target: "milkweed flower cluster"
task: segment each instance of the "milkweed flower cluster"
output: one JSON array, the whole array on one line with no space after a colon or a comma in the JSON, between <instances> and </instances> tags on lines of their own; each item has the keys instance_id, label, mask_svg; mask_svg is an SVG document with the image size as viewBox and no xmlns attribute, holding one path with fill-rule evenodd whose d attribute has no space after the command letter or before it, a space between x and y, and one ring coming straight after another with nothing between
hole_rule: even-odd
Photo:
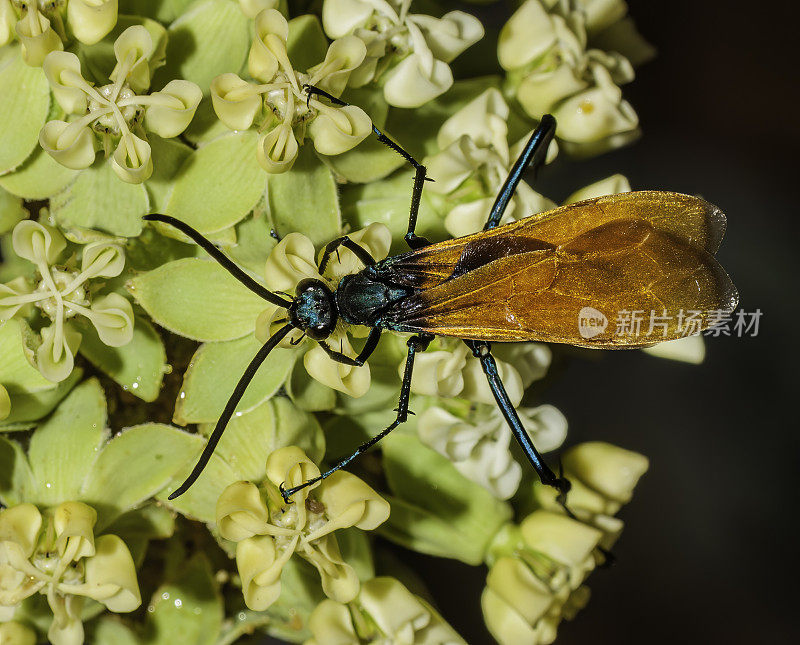
<instances>
[{"instance_id":1,"label":"milkweed flower cluster","mask_svg":"<svg viewBox=\"0 0 800 645\"><path fill-rule=\"evenodd\" d=\"M507 73L507 89L531 118L536 119L547 113L553 114L558 122L557 136L573 153L591 154L623 145L638 136L638 117L630 104L623 99L619 85L633 81L634 73L631 63L620 53L587 47L587 9L584 4L564 1L526 0L502 29L498 43L498 60Z\"/></svg>"},{"instance_id":2,"label":"milkweed flower cluster","mask_svg":"<svg viewBox=\"0 0 800 645\"><path fill-rule=\"evenodd\" d=\"M427 602L412 593L396 579L389 577L376 577L364 583L357 599L348 605L332 600L323 600L309 617L309 627L313 635L304 645L321 645L334 642L343 645L359 645L363 643L385 642L394 643L412 643L420 645L461 645L466 643Z\"/></svg>"},{"instance_id":3,"label":"milkweed flower cluster","mask_svg":"<svg viewBox=\"0 0 800 645\"><path fill-rule=\"evenodd\" d=\"M453 74L448 64L465 50L484 36L483 25L473 15L460 11L450 11L440 18L427 15L410 13L411 0L389 0L377 2L369 0L324 0L322 12L323 27L331 39L353 34L366 44L366 55L349 77L349 86L362 87L368 83L379 82L383 88L383 96L389 105L405 108L419 107L447 91L453 85Z\"/></svg>"},{"instance_id":4,"label":"milkweed flower cluster","mask_svg":"<svg viewBox=\"0 0 800 645\"><path fill-rule=\"evenodd\" d=\"M47 122L41 130L39 141L43 149L59 163L71 169L85 169L94 163L97 148L102 149L119 178L129 183L143 183L153 172L152 152L144 130L165 138L176 137L187 128L202 97L201 89L190 81L172 80L159 91L144 95L150 85L153 68L159 61L154 56L156 49L150 34L143 26L134 25L125 30L114 42L115 66L109 77L110 83L97 88L83 78L79 58L71 52L51 52L44 61L43 67L55 98L65 113L73 117L72 121L54 120Z\"/></svg>"},{"instance_id":5,"label":"milkweed flower cluster","mask_svg":"<svg viewBox=\"0 0 800 645\"><path fill-rule=\"evenodd\" d=\"M36 593L41 593L46 597L54 617L47 636L54 645L75 645L84 642L81 614L85 598L96 600L114 612L132 612L142 603L133 561L127 546L118 536L109 534L95 536L93 530L97 517L94 508L79 502L65 502L43 514L33 504L22 504L0 511L0 570L3 574L0 589L0 618L9 620L23 600Z\"/></svg>"},{"instance_id":6,"label":"milkweed flower cluster","mask_svg":"<svg viewBox=\"0 0 800 645\"><path fill-rule=\"evenodd\" d=\"M262 612L277 600L281 592L281 570L295 552L310 563L319 571L323 590L328 597L341 602L350 602L358 593L359 581L354 569L343 560L334 534L336 530L353 526L365 530L375 529L389 516L389 505L370 487L350 473L339 471L321 482L298 491L293 495L291 504L283 503L279 487L291 488L320 475L319 468L297 447L286 447L273 452L267 462L266 501L257 486L249 482L237 482L225 488L217 503L217 523L222 537L236 542L236 560L246 604L251 609Z\"/></svg>"},{"instance_id":7,"label":"milkweed flower cluster","mask_svg":"<svg viewBox=\"0 0 800 645\"><path fill-rule=\"evenodd\" d=\"M413 0L204 0L155 3L106 0L0 1L0 434L0 643L232 642L265 635L295 643L462 645L458 617L441 612L397 547L489 569L482 601L483 619L499 643L550 643L562 618L572 616L587 599L586 578L605 559L623 529L617 514L647 466L644 457L603 443L577 446L558 456L573 487L565 500L532 479L477 359L461 340L437 337L416 358L407 421L368 453L285 501L281 492L321 475L395 420L409 336L386 329L364 366L337 363L319 343L292 329L253 374L202 474L184 494L170 500L206 446L238 382L268 338L288 323L288 312L247 289L174 227L142 219L149 213L167 214L197 229L255 281L288 300L304 279L320 280L332 290L364 264L342 245L319 267L327 244L345 234L378 261L404 251L411 198L412 165L374 133L377 128L428 168L416 230L433 242L480 231L496 195L543 111L555 112L560 127L546 157L594 154L628 141L638 131L635 114L618 92L646 51L620 0L526 0L507 10L499 42L473 13ZM547 403L541 384L559 350L554 345L494 343L492 355L525 431L543 454L565 442L569 416ZM553 209L555 202L522 181L501 224ZM328 350L355 357L365 346L369 329L340 322L326 340ZM623 175L613 175L578 189L565 203L631 189ZM701 348L672 345L654 352L696 361Z\"/></svg>"},{"instance_id":8,"label":"milkweed flower cluster","mask_svg":"<svg viewBox=\"0 0 800 645\"><path fill-rule=\"evenodd\" d=\"M300 145L307 135L321 155L336 155L351 149L372 132L372 121L360 107L333 105L306 92L306 85L314 86L337 97L342 93L352 72L362 63L366 55L366 47L361 40L353 36L345 36L331 43L324 60L306 72L295 71L287 54L288 22L276 9L265 9L255 17L255 36L248 56L248 72L256 82L247 82L234 73L220 75L212 81L211 90L214 109L221 121L232 130L246 130L256 123L260 132L256 152L259 163L269 173L288 172L297 157Z\"/></svg>"},{"instance_id":9,"label":"milkweed flower cluster","mask_svg":"<svg viewBox=\"0 0 800 645\"><path fill-rule=\"evenodd\" d=\"M98 42L112 30L118 19L118 0L1 0L0 5L0 48L17 38L22 45L22 57L30 66L41 66L47 54L53 51L61 51L73 38L84 44L90 45Z\"/></svg>"},{"instance_id":10,"label":"milkweed flower cluster","mask_svg":"<svg viewBox=\"0 0 800 645\"><path fill-rule=\"evenodd\" d=\"M499 532L489 552L488 563L490 568L481 601L485 621L492 634L501 645L522 642L547 645L555 640L558 625L562 619L571 619L588 602L589 590L582 583L597 565L606 562L609 550L622 531L623 522L614 516L631 498L635 486L648 467L647 459L641 455L607 444L594 442L578 445L564 454L564 473L573 485L563 504L535 483L532 497L535 510L518 525L509 524Z\"/></svg>"},{"instance_id":11,"label":"milkweed flower cluster","mask_svg":"<svg viewBox=\"0 0 800 645\"><path fill-rule=\"evenodd\" d=\"M133 314L131 304L125 297L113 292L98 297L90 283L100 278L113 278L121 273L125 264L125 251L120 245L109 242L93 242L83 246L79 266L75 257L68 258L66 264L58 264L59 257L63 257L67 242L57 228L30 220L24 220L14 227L12 242L15 253L35 266L36 278L28 281L23 275L7 284L0 284L0 320L5 321L15 318L26 319L32 304L51 322L40 329L41 339L35 348L36 364L43 376L53 382L63 381L73 370L74 356L81 341L81 332L72 324L71 319L79 316L88 319L105 345L116 347L129 343L133 334Z\"/></svg>"}]
</instances>

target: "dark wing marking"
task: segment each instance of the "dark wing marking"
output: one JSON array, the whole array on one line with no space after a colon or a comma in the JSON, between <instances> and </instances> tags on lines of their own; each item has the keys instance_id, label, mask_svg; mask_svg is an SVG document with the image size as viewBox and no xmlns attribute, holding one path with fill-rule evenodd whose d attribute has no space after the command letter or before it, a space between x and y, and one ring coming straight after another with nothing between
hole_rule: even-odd
<instances>
[{"instance_id":1,"label":"dark wing marking","mask_svg":"<svg viewBox=\"0 0 800 645\"><path fill-rule=\"evenodd\" d=\"M699 198L676 193L655 191L640 191L600 197L565 206L487 231L430 245L421 249L388 258L374 267L374 274L387 281L405 287L428 289L465 272L495 259L526 250L536 250L561 246L595 228L616 220L635 220L650 223L657 230L671 235L694 247L715 253L724 234L726 223L724 214L715 206ZM473 254L481 256L481 262L476 264L470 258ZM506 244L499 243L499 238L515 240ZM477 243L479 252L475 253Z\"/></svg>"}]
</instances>

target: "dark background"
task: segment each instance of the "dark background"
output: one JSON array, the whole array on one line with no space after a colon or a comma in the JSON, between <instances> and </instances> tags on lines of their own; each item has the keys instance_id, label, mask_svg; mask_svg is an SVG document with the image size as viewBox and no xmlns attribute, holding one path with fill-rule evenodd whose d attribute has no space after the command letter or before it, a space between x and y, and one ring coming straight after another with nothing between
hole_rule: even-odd
<instances>
[{"instance_id":1,"label":"dark background","mask_svg":"<svg viewBox=\"0 0 800 645\"><path fill-rule=\"evenodd\" d=\"M604 440L646 454L652 465L622 516L627 526L616 548L617 566L593 573L588 581L594 597L573 622L561 623L557 644L799 643L797 578L798 542L795 531L799 480L797 402L798 290L798 152L800 101L797 71L798 13L794 2L628 1L640 32L659 49L657 58L637 70L637 80L622 89L639 114L644 135L636 144L585 162L557 165L542 172L536 188L557 201L587 183L619 171L627 176L634 189L663 189L702 195L728 214L728 231L718 256L740 291L740 308L763 311L758 337L707 339L707 360L699 367L658 359L639 352L607 352L599 360L563 359L541 398L563 409L570 422L568 445L587 440ZM483 626L479 603L486 570L407 553L404 560L424 576L443 614L472 644L493 642Z\"/></svg>"}]
</instances>

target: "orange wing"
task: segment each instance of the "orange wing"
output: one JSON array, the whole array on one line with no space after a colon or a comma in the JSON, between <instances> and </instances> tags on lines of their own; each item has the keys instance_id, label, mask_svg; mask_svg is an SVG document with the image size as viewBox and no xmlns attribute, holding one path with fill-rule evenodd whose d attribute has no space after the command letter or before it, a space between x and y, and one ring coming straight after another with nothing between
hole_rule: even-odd
<instances>
[{"instance_id":1,"label":"orange wing","mask_svg":"<svg viewBox=\"0 0 800 645\"><path fill-rule=\"evenodd\" d=\"M686 317L693 317L699 330L709 327L714 310L733 310L739 298L734 285L709 251L717 248L724 229L724 214L702 200L670 193L645 192L609 196L576 204L484 233L437 244L404 256L402 279L426 277L429 287L399 301L382 318L386 326L400 331L425 332L468 339L504 341L545 341L604 348L644 346L685 335ZM433 271L412 273L407 268L417 264L417 254L424 254L449 277L432 284ZM632 312L630 329L618 329L621 312ZM688 205L686 219L694 224L680 223L676 210L681 203ZM664 213L655 212L660 196L667 205ZM661 317L649 331L651 312ZM599 224L589 225L592 215L601 220ZM633 326L637 317L641 320L638 334ZM544 231L546 241L531 235ZM580 316L593 318L591 328ZM452 247L460 247L456 260ZM423 270L427 262L419 258Z\"/></svg>"},{"instance_id":2,"label":"orange wing","mask_svg":"<svg viewBox=\"0 0 800 645\"><path fill-rule=\"evenodd\" d=\"M403 286L425 289L435 286L451 278L455 267L468 247L477 241L492 246L489 240L514 238L517 249L535 250L560 246L586 232L603 224L620 219L633 219L651 223L656 230L670 234L696 247L701 248L712 254L716 253L726 228L726 217L717 207L699 198L681 194L661 191L639 191L599 197L561 207L490 230L438 243L387 259L382 265L391 271L393 281Z\"/></svg>"}]
</instances>

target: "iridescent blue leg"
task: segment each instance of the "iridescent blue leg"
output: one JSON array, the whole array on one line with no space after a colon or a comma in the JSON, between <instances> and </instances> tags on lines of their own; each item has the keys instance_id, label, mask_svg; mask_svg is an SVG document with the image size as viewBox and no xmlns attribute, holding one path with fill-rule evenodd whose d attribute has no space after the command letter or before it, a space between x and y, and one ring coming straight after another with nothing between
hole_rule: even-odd
<instances>
[{"instance_id":1,"label":"iridescent blue leg","mask_svg":"<svg viewBox=\"0 0 800 645\"><path fill-rule=\"evenodd\" d=\"M496 363L490 352L490 347L488 343L481 341L466 341L481 364L496 402L517 441L542 482L557 489L561 495L565 495L570 489L570 484L567 479L556 476L543 460L522 424L509 398L498 372Z\"/></svg>"},{"instance_id":2,"label":"iridescent blue leg","mask_svg":"<svg viewBox=\"0 0 800 645\"><path fill-rule=\"evenodd\" d=\"M514 164L495 201L484 229L488 230L498 225L518 185L529 166L535 174L545 161L548 149L556 130L556 119L547 113L542 117L541 122L528 141L523 151Z\"/></svg>"}]
</instances>

